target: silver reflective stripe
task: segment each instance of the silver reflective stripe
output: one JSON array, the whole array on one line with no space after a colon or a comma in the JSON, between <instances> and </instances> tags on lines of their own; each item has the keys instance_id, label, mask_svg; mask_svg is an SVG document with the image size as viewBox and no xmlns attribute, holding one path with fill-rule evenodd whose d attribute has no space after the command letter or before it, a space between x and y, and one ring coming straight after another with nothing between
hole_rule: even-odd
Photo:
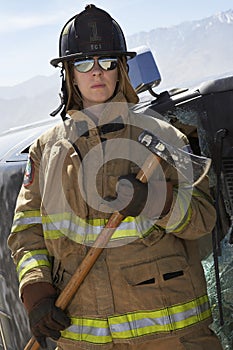
<instances>
[{"instance_id":1,"label":"silver reflective stripe","mask_svg":"<svg viewBox=\"0 0 233 350\"><path fill-rule=\"evenodd\" d=\"M73 325L68 328L69 333L70 332L72 332L78 334L86 334L99 337L101 336L102 337L110 336L110 329L108 328L94 327L88 326L74 325Z\"/></svg>"},{"instance_id":2,"label":"silver reflective stripe","mask_svg":"<svg viewBox=\"0 0 233 350\"><path fill-rule=\"evenodd\" d=\"M40 210L32 210L30 211L18 212L15 214L11 232L13 233L24 230L31 226L31 225L40 224L42 223L42 218L40 214Z\"/></svg>"},{"instance_id":3,"label":"silver reflective stripe","mask_svg":"<svg viewBox=\"0 0 233 350\"><path fill-rule=\"evenodd\" d=\"M19 281L23 278L24 274L28 272L32 269L36 267L39 267L46 266L50 267L51 264L49 255L47 250L45 249L43 250L37 250L30 252L26 253L23 257L19 262L17 266L17 270Z\"/></svg>"},{"instance_id":4,"label":"silver reflective stripe","mask_svg":"<svg viewBox=\"0 0 233 350\"><path fill-rule=\"evenodd\" d=\"M41 224L42 222L42 221L41 217L37 217L39 216L35 217L25 217L14 220L14 225L21 225L38 224L38 223Z\"/></svg>"},{"instance_id":5,"label":"silver reflective stripe","mask_svg":"<svg viewBox=\"0 0 233 350\"><path fill-rule=\"evenodd\" d=\"M46 216L40 216L40 210L36 210L34 211L30 211L20 212L15 215L14 222L12 229L12 232L17 232L28 229L32 225L39 224L43 224L44 235L46 239L57 239L65 235L78 243L93 243L108 221L107 219L95 218L97 219L87 220L83 219L73 214L68 212L53 214ZM124 219L115 231L111 239L112 241L126 238L143 237L149 233L153 228L154 222L144 217L139 216L135 218L129 217Z\"/></svg>"},{"instance_id":6,"label":"silver reflective stripe","mask_svg":"<svg viewBox=\"0 0 233 350\"><path fill-rule=\"evenodd\" d=\"M109 317L109 323L112 335L117 338L128 338L130 333L136 331L134 336L138 336L144 334L158 332L175 330L183 328L196 323L211 316L211 313L209 305L208 297L207 295L184 304L172 306L164 309L146 312L141 311L139 312L131 313L119 316Z\"/></svg>"},{"instance_id":7,"label":"silver reflective stripe","mask_svg":"<svg viewBox=\"0 0 233 350\"><path fill-rule=\"evenodd\" d=\"M99 219L95 219L88 221L72 215L68 213L63 213L65 214L52 215L45 217L43 217L42 222L43 223L44 235L46 239L56 239L62 236L67 236L72 240L78 243L90 243L94 242L97 237L101 232L108 220ZM153 226L152 221L137 217L136 219L131 217L127 217L118 227L115 231L111 239L112 241L126 238L141 237L149 231ZM141 225L139 228L139 221ZM142 230L143 227L144 233Z\"/></svg>"},{"instance_id":8,"label":"silver reflective stripe","mask_svg":"<svg viewBox=\"0 0 233 350\"><path fill-rule=\"evenodd\" d=\"M153 327L157 325L162 325L160 326L168 325L172 322L171 321L168 316L165 316L165 317L158 318L160 317L154 318L147 318L135 319L135 320L117 324L110 324L111 333L123 333L121 332L136 330L141 329L147 327Z\"/></svg>"},{"instance_id":9,"label":"silver reflective stripe","mask_svg":"<svg viewBox=\"0 0 233 350\"><path fill-rule=\"evenodd\" d=\"M44 260L48 260L46 255L44 254L37 254L35 255L34 255L30 257L26 260L21 263L19 268L18 271L20 274L20 271L28 265L32 263L35 263L37 261Z\"/></svg>"},{"instance_id":10,"label":"silver reflective stripe","mask_svg":"<svg viewBox=\"0 0 233 350\"><path fill-rule=\"evenodd\" d=\"M112 335L113 333L115 337L118 337L116 333L121 333L129 331L132 332L133 330L137 330L142 329L148 327L154 327L157 325L163 326L165 325L169 325L171 321L170 320L168 316L165 316L165 317L158 318L160 317L152 318L153 317L148 318L134 319L136 320L115 324L110 324L110 328ZM169 329L164 329L165 332Z\"/></svg>"},{"instance_id":11,"label":"silver reflective stripe","mask_svg":"<svg viewBox=\"0 0 233 350\"><path fill-rule=\"evenodd\" d=\"M106 319L82 318L71 317L73 325L62 332L62 337L68 339L82 341L94 344L106 344L113 341L113 339L131 339L151 334L169 332L185 328L198 323L212 316L208 300L208 296L205 295L183 304L176 305L162 309L149 311L148 310L110 316Z\"/></svg>"},{"instance_id":12,"label":"silver reflective stripe","mask_svg":"<svg viewBox=\"0 0 233 350\"><path fill-rule=\"evenodd\" d=\"M79 235L85 236L89 234L91 234L98 235L101 231L103 229L104 225L95 226L95 225L88 224L88 222L87 222L84 227L82 222L82 224L77 224L71 221L67 220L62 220L58 221L55 221L51 222L43 223L43 225L46 231L51 231L58 230L62 232L63 231L67 232L68 230L71 232L77 233ZM132 222L122 222L118 230L121 231L131 230L135 230L135 222L131 221Z\"/></svg>"},{"instance_id":13,"label":"silver reflective stripe","mask_svg":"<svg viewBox=\"0 0 233 350\"><path fill-rule=\"evenodd\" d=\"M179 312L174 314L170 314L169 316L171 320L171 321L169 322L174 323L180 322L184 320L203 313L208 310L209 310L209 302L207 301L202 304L192 308L185 311Z\"/></svg>"}]
</instances>

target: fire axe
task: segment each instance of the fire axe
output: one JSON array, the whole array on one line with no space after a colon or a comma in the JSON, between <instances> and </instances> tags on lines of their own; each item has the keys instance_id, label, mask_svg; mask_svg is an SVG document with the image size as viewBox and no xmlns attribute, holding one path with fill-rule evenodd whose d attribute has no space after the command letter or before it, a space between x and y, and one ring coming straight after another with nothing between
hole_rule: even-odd
<instances>
[{"instance_id":1,"label":"fire axe","mask_svg":"<svg viewBox=\"0 0 233 350\"><path fill-rule=\"evenodd\" d=\"M208 172L210 167L211 161L209 158L198 156L171 145L160 139L149 131L143 131L138 138L139 143L148 148L151 152L136 177L141 182L146 183L159 164L164 160L169 164L177 169L178 172L192 185L198 184ZM114 212L86 255L79 267L77 269L64 289L57 298L55 305L63 310L65 310L75 294L102 252L107 245L115 231L125 217L118 212ZM32 337L23 350L39 350L40 346L34 337Z\"/></svg>"},{"instance_id":2,"label":"fire axe","mask_svg":"<svg viewBox=\"0 0 233 350\"><path fill-rule=\"evenodd\" d=\"M155 135L149 131L144 130L138 137L138 141L150 150L154 154L164 160L178 171L185 180L193 186L197 185L206 175L208 173L211 163L211 159L202 156L198 156L184 150L171 145L160 139Z\"/></svg>"}]
</instances>

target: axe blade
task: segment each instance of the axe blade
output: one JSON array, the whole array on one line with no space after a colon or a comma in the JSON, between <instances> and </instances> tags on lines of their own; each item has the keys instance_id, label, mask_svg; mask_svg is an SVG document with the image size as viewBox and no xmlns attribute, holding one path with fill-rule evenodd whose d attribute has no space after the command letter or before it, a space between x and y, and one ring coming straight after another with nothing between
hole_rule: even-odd
<instances>
[{"instance_id":1,"label":"axe blade","mask_svg":"<svg viewBox=\"0 0 233 350\"><path fill-rule=\"evenodd\" d=\"M155 135L149 131L145 130L138 136L138 141L147 148L153 153L158 156L172 166L193 186L197 185L205 176L208 172L211 164L211 159L203 156L198 156L171 145L160 139Z\"/></svg>"}]
</instances>

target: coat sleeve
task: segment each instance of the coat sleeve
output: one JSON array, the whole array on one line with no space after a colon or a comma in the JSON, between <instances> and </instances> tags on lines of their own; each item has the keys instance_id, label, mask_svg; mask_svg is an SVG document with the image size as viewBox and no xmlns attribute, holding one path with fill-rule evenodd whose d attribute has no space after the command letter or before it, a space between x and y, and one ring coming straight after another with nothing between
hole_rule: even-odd
<instances>
[{"instance_id":1,"label":"coat sleeve","mask_svg":"<svg viewBox=\"0 0 233 350\"><path fill-rule=\"evenodd\" d=\"M213 200L210 194L208 177L206 176L197 186L193 187L186 183L178 183L174 185L173 194L173 202L170 210L168 214L155 223L168 233L171 233L183 239L197 239L212 232L216 222L216 213Z\"/></svg>"},{"instance_id":2,"label":"coat sleeve","mask_svg":"<svg viewBox=\"0 0 233 350\"><path fill-rule=\"evenodd\" d=\"M39 141L37 141L30 149L28 162L26 167L23 184L17 199L13 224L11 232L8 239L8 245L12 253L13 260L16 266L19 282L20 295L21 295L23 287L28 284L39 282L47 282L52 283L51 272L51 258L45 244L43 233L42 222L40 211L41 205L41 198L39 184L39 180L41 152Z\"/></svg>"},{"instance_id":3,"label":"coat sleeve","mask_svg":"<svg viewBox=\"0 0 233 350\"><path fill-rule=\"evenodd\" d=\"M210 194L209 181L207 176L196 186L193 187L186 179L179 175L175 169L171 166L166 165L165 170L166 178L173 182L173 201L171 209L167 215L157 220L156 224L166 232L171 233L181 238L190 240L199 238L211 232L215 226L216 220L216 214L214 204ZM161 139L167 140L167 143L189 152L192 152L187 138L183 133L164 122L160 122L161 128Z\"/></svg>"}]
</instances>

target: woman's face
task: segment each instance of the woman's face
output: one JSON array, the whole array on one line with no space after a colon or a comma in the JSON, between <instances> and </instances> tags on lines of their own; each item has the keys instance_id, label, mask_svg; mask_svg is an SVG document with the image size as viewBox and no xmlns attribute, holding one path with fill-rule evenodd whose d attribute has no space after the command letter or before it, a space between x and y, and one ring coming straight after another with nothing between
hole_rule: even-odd
<instances>
[{"instance_id":1,"label":"woman's face","mask_svg":"<svg viewBox=\"0 0 233 350\"><path fill-rule=\"evenodd\" d=\"M93 68L86 72L80 72L76 69L74 64L74 82L78 87L82 97L83 101L83 107L87 108L97 104L100 104L105 102L111 98L115 90L118 78L118 71L117 66L113 69L109 70L105 70L98 64L97 60L97 56L94 57L94 61L95 60Z\"/></svg>"}]
</instances>

